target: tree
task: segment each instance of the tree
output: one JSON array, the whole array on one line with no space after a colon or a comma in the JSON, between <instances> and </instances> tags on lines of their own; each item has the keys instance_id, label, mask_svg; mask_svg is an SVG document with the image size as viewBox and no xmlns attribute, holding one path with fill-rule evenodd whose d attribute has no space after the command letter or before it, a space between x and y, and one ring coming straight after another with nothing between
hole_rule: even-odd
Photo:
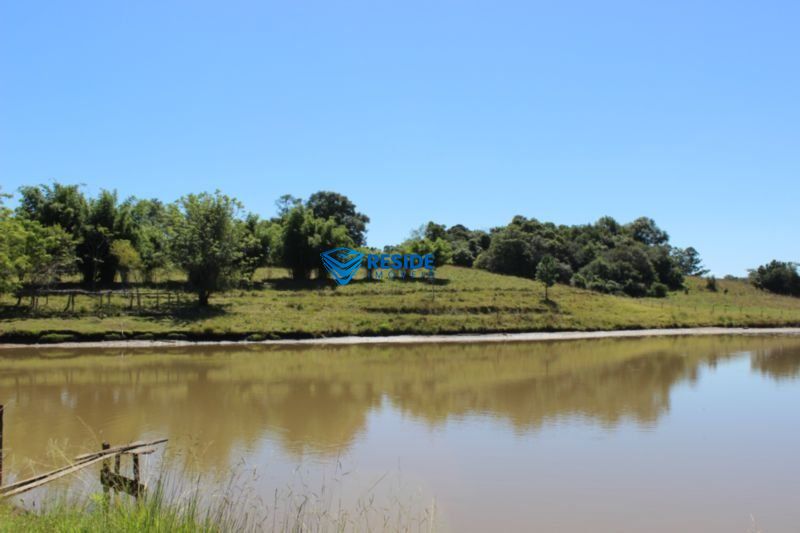
<instances>
[{"instance_id":1,"label":"tree","mask_svg":"<svg viewBox=\"0 0 800 533\"><path fill-rule=\"evenodd\" d=\"M140 272L142 268L142 261L139 254L130 241L122 239L113 242L111 246L111 254L115 257L120 277L123 283L128 283L132 274L136 274Z\"/></svg>"},{"instance_id":2,"label":"tree","mask_svg":"<svg viewBox=\"0 0 800 533\"><path fill-rule=\"evenodd\" d=\"M116 277L118 266L116 257L112 254L111 249L113 242L118 239L132 241L136 239L133 209L133 200L128 200L120 205L116 191L102 190L97 198L88 200L87 214L78 234L77 254L80 260L80 266L83 276L84 282L94 287L96 283L107 286L112 284Z\"/></svg>"},{"instance_id":3,"label":"tree","mask_svg":"<svg viewBox=\"0 0 800 533\"><path fill-rule=\"evenodd\" d=\"M26 265L26 258L24 252L26 237L26 232L21 222L11 216L11 212L0 205L0 295L19 289L21 282L18 271Z\"/></svg>"},{"instance_id":4,"label":"tree","mask_svg":"<svg viewBox=\"0 0 800 533\"><path fill-rule=\"evenodd\" d=\"M678 248L672 248L671 253L672 257L683 275L690 276L703 276L710 271L703 266L699 253L695 248L690 246L684 249Z\"/></svg>"},{"instance_id":5,"label":"tree","mask_svg":"<svg viewBox=\"0 0 800 533\"><path fill-rule=\"evenodd\" d=\"M301 205L303 200L297 198L290 194L283 194L275 203L279 219L283 219L292 209Z\"/></svg>"},{"instance_id":6,"label":"tree","mask_svg":"<svg viewBox=\"0 0 800 533\"><path fill-rule=\"evenodd\" d=\"M551 255L560 269L556 282L571 282L577 286L603 292L639 296L664 293L664 287L653 288L657 282L673 290L683 285L683 274L667 241L668 237L651 219L641 218L623 226L610 217L603 217L593 224L570 226L558 225L516 215L507 226L492 229L490 234L479 236L476 231L469 240L469 251L481 250L474 261L474 266L499 273L535 278L536 267L544 256ZM457 236L454 261L458 264L469 264L469 253L464 244L465 228L453 226L453 236Z\"/></svg>"},{"instance_id":7,"label":"tree","mask_svg":"<svg viewBox=\"0 0 800 533\"><path fill-rule=\"evenodd\" d=\"M74 244L70 235L58 225L52 226L44 226L37 221L12 216L11 212L0 205L0 294L17 290L25 286L39 288L57 281L62 275L72 272L75 264Z\"/></svg>"},{"instance_id":8,"label":"tree","mask_svg":"<svg viewBox=\"0 0 800 533\"><path fill-rule=\"evenodd\" d=\"M44 185L20 187L20 202L17 211L18 216L30 220L34 220L45 226L59 226L69 233L77 240L87 215L88 209L88 203L78 185L63 185L56 182L52 186Z\"/></svg>"},{"instance_id":9,"label":"tree","mask_svg":"<svg viewBox=\"0 0 800 533\"><path fill-rule=\"evenodd\" d=\"M540 261L536 269L536 279L544 284L545 288L545 301L549 301L548 288L553 286L558 279L559 271L558 262L551 255L545 255Z\"/></svg>"},{"instance_id":10,"label":"tree","mask_svg":"<svg viewBox=\"0 0 800 533\"><path fill-rule=\"evenodd\" d=\"M446 226L441 224L434 223L433 221L429 221L424 230L424 237L432 241L436 241L438 239L445 239L447 235L446 230Z\"/></svg>"},{"instance_id":11,"label":"tree","mask_svg":"<svg viewBox=\"0 0 800 533\"><path fill-rule=\"evenodd\" d=\"M645 217L640 217L624 227L633 239L646 245L651 246L666 244L669 240L668 234L659 228L653 219Z\"/></svg>"},{"instance_id":12,"label":"tree","mask_svg":"<svg viewBox=\"0 0 800 533\"><path fill-rule=\"evenodd\" d=\"M74 241L80 269L85 283L89 284L93 287L98 282L105 285L113 284L117 271L117 262L110 249L115 239L124 239L136 242L134 218L132 214L133 203L131 199L119 205L116 192L103 190L95 199L87 199L81 192L79 186L55 183L51 186L44 185L20 188L21 198L17 212L18 216L27 220L35 221L46 227L60 227L71 235Z\"/></svg>"},{"instance_id":13,"label":"tree","mask_svg":"<svg viewBox=\"0 0 800 533\"><path fill-rule=\"evenodd\" d=\"M151 283L155 281L157 272L168 268L170 264L170 246L173 230L168 210L160 200L144 200L131 201L131 215L133 227L133 237L131 241L141 260L139 269L145 282Z\"/></svg>"},{"instance_id":14,"label":"tree","mask_svg":"<svg viewBox=\"0 0 800 533\"><path fill-rule=\"evenodd\" d=\"M257 215L250 213L243 223L244 237L241 262L241 267L244 278L251 281L257 269L268 265L275 258L275 248L279 237L280 225L267 220L261 220Z\"/></svg>"},{"instance_id":15,"label":"tree","mask_svg":"<svg viewBox=\"0 0 800 533\"><path fill-rule=\"evenodd\" d=\"M310 209L302 206L298 206L289 211L285 218L281 240L282 259L285 266L291 270L293 279L298 280L308 280L312 272L319 269L321 265L320 254L330 249L341 247L353 248L354 244L345 226L338 225L333 218L324 219L316 217Z\"/></svg>"},{"instance_id":16,"label":"tree","mask_svg":"<svg viewBox=\"0 0 800 533\"><path fill-rule=\"evenodd\" d=\"M355 246L361 246L365 244L366 225L371 220L367 216L356 211L356 206L347 196L329 191L320 191L311 195L306 204L316 218L327 219L332 218L337 225L341 225L345 227L350 238Z\"/></svg>"},{"instance_id":17,"label":"tree","mask_svg":"<svg viewBox=\"0 0 800 533\"><path fill-rule=\"evenodd\" d=\"M520 228L510 226L499 230L492 236L489 248L476 259L474 266L498 273L530 277L534 271L536 263L530 239Z\"/></svg>"},{"instance_id":18,"label":"tree","mask_svg":"<svg viewBox=\"0 0 800 533\"><path fill-rule=\"evenodd\" d=\"M800 275L797 270L798 266L796 263L784 262L774 260L768 263L750 271L750 280L753 285L760 289L779 294L795 296L800 296Z\"/></svg>"},{"instance_id":19,"label":"tree","mask_svg":"<svg viewBox=\"0 0 800 533\"><path fill-rule=\"evenodd\" d=\"M62 276L73 273L75 268L76 260L74 249L74 242L70 234L57 225L46 227L34 221L21 221L25 234L24 253L26 257L24 269L19 270L20 281L25 285L34 288L41 288L52 284L60 280Z\"/></svg>"},{"instance_id":20,"label":"tree","mask_svg":"<svg viewBox=\"0 0 800 533\"><path fill-rule=\"evenodd\" d=\"M406 252L423 256L428 254L432 254L434 258L434 266L439 267L452 262L453 253L451 245L445 239L441 238L432 239L426 238L421 239L413 239L405 242L401 248Z\"/></svg>"},{"instance_id":21,"label":"tree","mask_svg":"<svg viewBox=\"0 0 800 533\"><path fill-rule=\"evenodd\" d=\"M237 279L239 260L242 255L241 247L243 226L236 223L236 218L241 206L237 200L224 195L218 191L213 195L208 193L191 194L180 199L173 207L173 214L175 233L172 249L174 262L186 272L189 284L197 292L199 306L207 306L211 294L228 286Z\"/></svg>"}]
</instances>

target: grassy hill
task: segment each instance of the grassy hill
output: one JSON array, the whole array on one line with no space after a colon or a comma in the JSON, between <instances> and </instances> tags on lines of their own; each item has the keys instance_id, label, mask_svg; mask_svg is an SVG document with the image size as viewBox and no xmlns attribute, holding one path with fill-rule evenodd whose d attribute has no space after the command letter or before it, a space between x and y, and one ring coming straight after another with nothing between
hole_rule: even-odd
<instances>
[{"instance_id":1,"label":"grassy hill","mask_svg":"<svg viewBox=\"0 0 800 533\"><path fill-rule=\"evenodd\" d=\"M66 297L51 296L33 311L8 296L0 300L0 340L44 342L133 338L243 339L294 338L351 335L425 334L573 330L600 330L708 326L800 326L800 299L769 294L755 289L742 280L719 280L717 293L708 290L703 279L687 278L688 291L679 291L661 299L609 296L561 285L551 288L551 302L543 301L543 286L537 281L451 266L438 269L436 284L414 281L370 281L359 279L342 288L316 282L297 284L286 278L283 270L261 271L257 289L229 291L212 296L212 307L197 309L194 295L184 294L180 303L148 300L142 309L129 309L129 299L118 295L100 305L96 297L78 296L74 312L64 312Z\"/></svg>"}]
</instances>

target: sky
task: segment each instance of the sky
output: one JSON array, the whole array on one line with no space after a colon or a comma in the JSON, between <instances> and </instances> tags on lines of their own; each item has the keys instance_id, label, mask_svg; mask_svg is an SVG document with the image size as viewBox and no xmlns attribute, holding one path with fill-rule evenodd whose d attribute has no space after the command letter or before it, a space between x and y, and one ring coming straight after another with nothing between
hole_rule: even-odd
<instances>
[{"instance_id":1,"label":"sky","mask_svg":"<svg viewBox=\"0 0 800 533\"><path fill-rule=\"evenodd\" d=\"M654 218L676 245L697 247L712 273L744 275L747 269L774 259L800 261L797 227L800 178L800 3L793 1L550 2L522 1L224 1L0 1L0 187L10 193L22 185L58 182L84 184L87 194L115 188L120 196L155 197L169 202L187 193L219 189L242 200L249 211L272 217L276 198L287 193L303 198L320 189L346 193L370 219L368 243L375 246L400 242L427 220L484 229L507 224L515 214L563 224L585 224L607 214L625 223L642 215Z\"/></svg>"}]
</instances>

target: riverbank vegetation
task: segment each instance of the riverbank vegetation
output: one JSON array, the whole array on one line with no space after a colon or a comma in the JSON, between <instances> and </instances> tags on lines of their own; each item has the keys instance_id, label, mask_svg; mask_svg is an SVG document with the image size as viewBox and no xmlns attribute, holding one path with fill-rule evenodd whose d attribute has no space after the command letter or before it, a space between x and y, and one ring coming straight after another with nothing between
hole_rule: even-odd
<instances>
[{"instance_id":1,"label":"riverbank vegetation","mask_svg":"<svg viewBox=\"0 0 800 533\"><path fill-rule=\"evenodd\" d=\"M591 224L568 227L517 216L508 225L487 231L429 223L417 229L405 242L378 251L365 246L368 217L342 194L320 191L304 201L287 195L277 201L277 216L267 219L245 211L242 203L219 192L186 195L172 204L133 198L120 201L115 192L103 191L95 198L87 197L78 186L56 184L21 188L16 210L0 207L0 339L30 341L119 338L245 339L403 333L440 333L724 325L763 326L797 324L799 301L768 294L800 295L800 281L795 264L775 261L753 270L750 281L701 279L707 272L696 249L671 247L667 233L646 217L624 225L607 216ZM342 245L368 253L387 252L433 254L437 264L436 281L368 280L363 269L354 283L337 289L322 268L319 253Z\"/></svg>"},{"instance_id":2,"label":"riverbank vegetation","mask_svg":"<svg viewBox=\"0 0 800 533\"><path fill-rule=\"evenodd\" d=\"M196 293L201 306L208 305L210 294L251 281L257 268L272 266L289 268L294 281L306 280L321 273L320 252L339 247L360 248L365 252L378 252L364 246L368 219L345 195L324 191L314 193L305 201L286 195L277 200L277 216L267 220L246 211L240 202L221 193L188 194L171 204L132 198L120 202L115 192L103 191L95 198L86 197L78 186L57 184L21 188L19 205L14 213L5 209L1 215L5 236L0 243L0 289L10 292L37 289L58 283L74 272L84 286L92 289L139 281L153 282L169 270L183 271L186 286ZM470 230L460 224L450 228L431 222L412 233L408 241L384 248L384 252L433 254L437 266L452 264L533 279L543 258L554 281L604 293L634 296L664 296L667 291L682 289L684 276L704 274L699 255L693 248L681 249L670 246L668 235L651 219L643 217L624 225L607 216L592 224L573 226L557 225L517 216L508 225L487 231Z\"/></svg>"},{"instance_id":3,"label":"riverbank vegetation","mask_svg":"<svg viewBox=\"0 0 800 533\"><path fill-rule=\"evenodd\" d=\"M182 484L169 485L159 480L146 496L138 500L126 497L109 497L97 492L82 502L62 496L52 496L34 512L0 502L0 533L75 533L139 532L158 533L287 532L315 531L320 532L371 531L377 528L383 531L414 531L431 532L437 530L436 506L407 508L399 501L386 508L381 508L367 497L359 500L353 510L336 507L329 501L326 486L313 492L309 487L307 493L276 493L274 500L265 502L245 493L205 495L198 483L188 487Z\"/></svg>"},{"instance_id":4,"label":"riverbank vegetation","mask_svg":"<svg viewBox=\"0 0 800 533\"><path fill-rule=\"evenodd\" d=\"M73 309L64 312L69 296L54 294L42 299L35 309L25 305L17 307L13 296L0 297L0 340L22 342L60 342L76 340L170 339L177 340L254 340L355 335L422 334L617 329L710 326L800 326L800 299L759 291L744 279L719 279L714 290L709 289L704 278L686 277L686 290L671 292L664 298L634 298L603 294L558 283L549 289L548 300L544 300L544 285L539 281L447 265L438 269L436 281L366 280L364 270L348 285L340 288L328 280L293 281L286 269L266 268L257 270L251 287L219 292L208 307L197 307L190 295L168 300L163 294L181 295L182 284L166 282L160 300L142 297L141 308L123 293L100 297L76 295Z\"/></svg>"}]
</instances>

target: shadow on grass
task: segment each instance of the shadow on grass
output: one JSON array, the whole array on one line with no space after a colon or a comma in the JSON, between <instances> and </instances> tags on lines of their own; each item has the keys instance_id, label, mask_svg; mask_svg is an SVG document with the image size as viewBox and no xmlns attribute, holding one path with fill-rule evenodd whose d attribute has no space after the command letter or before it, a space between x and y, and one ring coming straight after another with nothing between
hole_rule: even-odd
<instances>
[{"instance_id":1,"label":"shadow on grass","mask_svg":"<svg viewBox=\"0 0 800 533\"><path fill-rule=\"evenodd\" d=\"M550 311L555 312L559 310L560 308L558 303L551 299L546 299L542 298L539 303L549 308Z\"/></svg>"},{"instance_id":2,"label":"shadow on grass","mask_svg":"<svg viewBox=\"0 0 800 533\"><path fill-rule=\"evenodd\" d=\"M96 317L100 318L119 316L140 317L152 320L167 320L177 323L187 324L192 322L221 316L227 313L226 306L212 304L206 307L200 307L195 300L179 303L174 302L161 304L158 308L150 307L139 309L135 307L131 308L126 305L105 305L101 307L94 306L87 309L74 312L64 310L60 307L48 307L41 305L34 310L28 305L0 305L0 322L24 319L62 319Z\"/></svg>"}]
</instances>

